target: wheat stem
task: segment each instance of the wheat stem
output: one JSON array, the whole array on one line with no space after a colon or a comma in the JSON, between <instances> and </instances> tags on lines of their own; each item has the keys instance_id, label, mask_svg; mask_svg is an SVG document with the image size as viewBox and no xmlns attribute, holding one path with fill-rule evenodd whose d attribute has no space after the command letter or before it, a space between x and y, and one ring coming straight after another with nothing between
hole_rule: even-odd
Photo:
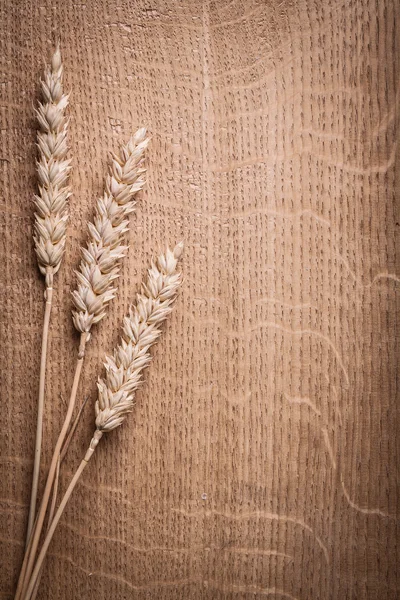
<instances>
[{"instance_id":1,"label":"wheat stem","mask_svg":"<svg viewBox=\"0 0 400 600\"><path fill-rule=\"evenodd\" d=\"M26 542L27 548L35 519L38 485L40 470L41 449L42 441L43 420L45 389L45 381L48 341L49 325L52 306L52 299L53 291L52 287L47 287L45 293L46 300L42 334L42 340L40 370L37 421L34 461L29 515Z\"/></svg>"},{"instance_id":2,"label":"wheat stem","mask_svg":"<svg viewBox=\"0 0 400 600\"><path fill-rule=\"evenodd\" d=\"M59 481L60 467L68 451L68 449L81 417L86 404L90 396L87 396L81 405L62 447L57 465L53 486L51 503L49 511L47 527L46 533L47 533L52 522L55 510L58 491ZM34 600L36 597L41 577L41 572L37 579L31 600Z\"/></svg>"},{"instance_id":3,"label":"wheat stem","mask_svg":"<svg viewBox=\"0 0 400 600\"><path fill-rule=\"evenodd\" d=\"M25 592L27 583L31 575L36 553L40 538L51 491L55 476L60 453L71 422L76 399L77 391L81 373L85 351L85 347L89 334L84 332L81 337L78 356L72 389L66 416L56 444L50 466L45 488L36 523L32 533L32 542L26 553L24 558L23 569L26 561L25 573L22 590L22 597Z\"/></svg>"},{"instance_id":4,"label":"wheat stem","mask_svg":"<svg viewBox=\"0 0 400 600\"><path fill-rule=\"evenodd\" d=\"M27 590L24 596L24 600L29 600L35 587L45 557L56 528L65 508L72 493L82 474L94 452L103 434L100 430L96 430L84 458L81 462L66 491L61 501L44 541L33 571Z\"/></svg>"},{"instance_id":5,"label":"wheat stem","mask_svg":"<svg viewBox=\"0 0 400 600\"><path fill-rule=\"evenodd\" d=\"M48 530L53 518L56 506L56 500L58 492L59 479L60 471L61 457L59 456L57 463L55 477L53 485L53 493L50 507L49 511L48 522L47 530Z\"/></svg>"},{"instance_id":6,"label":"wheat stem","mask_svg":"<svg viewBox=\"0 0 400 600\"><path fill-rule=\"evenodd\" d=\"M14 600L20 600L27 567L27 558L29 554L30 550L32 546L33 537L31 533L29 540L25 549L25 553L22 566L21 568ZM33 531L35 527L37 522L37 516L33 528Z\"/></svg>"},{"instance_id":7,"label":"wheat stem","mask_svg":"<svg viewBox=\"0 0 400 600\"><path fill-rule=\"evenodd\" d=\"M51 504L49 512L46 533L47 534L50 528L53 518L56 506L56 500L58 492L59 478L60 468L60 464L62 460L62 452L57 463L56 473L54 482L53 487L53 491ZM32 593L31 600L35 600L38 590L43 569L43 564L36 580L35 586Z\"/></svg>"},{"instance_id":8,"label":"wheat stem","mask_svg":"<svg viewBox=\"0 0 400 600\"><path fill-rule=\"evenodd\" d=\"M75 432L85 406L89 397L87 396L83 402L76 416L61 450L56 470L53 486L51 503L49 511L47 527L46 533L47 533L52 522L55 510L57 494L58 494L60 467L68 451L69 446ZM41 577L42 568L37 579L35 587L32 594L31 600L34 600L36 597Z\"/></svg>"},{"instance_id":9,"label":"wheat stem","mask_svg":"<svg viewBox=\"0 0 400 600\"><path fill-rule=\"evenodd\" d=\"M86 396L80 407L76 416L61 450L60 457L60 463L62 463L68 451L68 449L81 417L86 404L90 396Z\"/></svg>"}]
</instances>

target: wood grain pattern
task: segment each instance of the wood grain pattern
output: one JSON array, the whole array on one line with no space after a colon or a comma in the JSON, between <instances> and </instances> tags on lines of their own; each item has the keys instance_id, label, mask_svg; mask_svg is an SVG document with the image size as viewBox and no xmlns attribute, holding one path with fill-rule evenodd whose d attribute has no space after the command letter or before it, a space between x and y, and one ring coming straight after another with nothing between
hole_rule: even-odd
<instances>
[{"instance_id":1,"label":"wood grain pattern","mask_svg":"<svg viewBox=\"0 0 400 600\"><path fill-rule=\"evenodd\" d=\"M43 288L33 251L31 198L35 188L35 125L32 106L41 69L56 36L61 34L66 86L71 90L70 135L74 164L67 258L57 278L51 336L44 446L47 465L66 404L77 342L70 316L73 273L95 198L102 192L108 150L117 148L138 125L146 124L153 138L148 157L148 183L133 220L129 260L125 263L118 298L91 340L79 397L95 398L95 383L105 351L111 351L118 337L121 319L139 286L150 257L167 244L185 238L185 286L149 370L132 419L107 439L79 485L53 543L38 598L242 600L269 598L292 600L394 600L400 597L399 564L399 257L399 36L400 3L387 0L252 0L194 1L156 0L23 0L1 3L1 117L1 379L2 403L0 532L1 564L0 597L11 599L21 559L27 517L35 425ZM88 408L61 480L64 487L89 440L94 415Z\"/></svg>"}]
</instances>

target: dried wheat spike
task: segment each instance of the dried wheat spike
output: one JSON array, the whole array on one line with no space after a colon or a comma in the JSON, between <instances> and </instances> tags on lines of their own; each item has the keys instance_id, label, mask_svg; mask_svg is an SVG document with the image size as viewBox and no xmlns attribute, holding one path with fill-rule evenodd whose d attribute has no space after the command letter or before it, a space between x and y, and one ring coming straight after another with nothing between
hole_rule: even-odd
<instances>
[{"instance_id":1,"label":"dried wheat spike","mask_svg":"<svg viewBox=\"0 0 400 600\"><path fill-rule=\"evenodd\" d=\"M121 258L126 254L127 246L123 244L129 221L127 217L135 208L134 195L143 188L145 181L143 176L145 169L141 166L144 153L149 141L146 137L146 129L140 128L126 145L122 147L119 155L112 154L112 160L107 177L104 196L97 201L93 223L89 223L89 241L86 249L82 249L82 259L79 270L76 272L78 280L78 289L72 293L75 309L73 313L73 321L77 330L82 333L90 331L92 325L98 322L105 316L108 303L115 295L116 289L112 284L119 276Z\"/></svg>"},{"instance_id":2,"label":"dried wheat spike","mask_svg":"<svg viewBox=\"0 0 400 600\"><path fill-rule=\"evenodd\" d=\"M68 104L68 96L64 94L62 85L63 69L59 47L57 47L52 57L50 66L46 68L44 78L41 82L42 101L36 111L39 128L37 139L39 158L37 162L37 169L39 184L39 194L34 197L35 208L34 240L40 272L46 277L46 287L52 287L53 275L59 270L65 247L66 231L66 225L68 218L68 199L71 193L70 187L66 185L70 169L70 160L66 159L67 149L67 119L65 115L65 110Z\"/></svg>"},{"instance_id":3,"label":"dried wheat spike","mask_svg":"<svg viewBox=\"0 0 400 600\"><path fill-rule=\"evenodd\" d=\"M165 254L160 256L149 270L147 282L143 284L141 293L137 295L137 304L130 309L129 316L124 318L123 331L120 345L116 348L113 357L108 356L105 363L106 373L105 379L98 379L98 400L95 404L97 429L103 432L107 432L119 426L133 407L135 393L141 382L142 371L149 363L151 359L149 349L157 340L161 332L160 326L171 311L181 280L181 274L176 272L177 263L183 249L183 244L179 243L172 252L169 248Z\"/></svg>"}]
</instances>

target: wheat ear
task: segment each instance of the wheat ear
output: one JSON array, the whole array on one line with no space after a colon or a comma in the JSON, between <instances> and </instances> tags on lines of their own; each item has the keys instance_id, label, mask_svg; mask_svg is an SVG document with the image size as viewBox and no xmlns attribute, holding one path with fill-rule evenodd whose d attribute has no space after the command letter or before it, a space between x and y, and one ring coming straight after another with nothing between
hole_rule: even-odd
<instances>
[{"instance_id":1,"label":"wheat ear","mask_svg":"<svg viewBox=\"0 0 400 600\"><path fill-rule=\"evenodd\" d=\"M113 284L119 275L121 258L126 254L127 246L123 244L125 233L128 229L128 214L134 211L135 204L134 196L144 185L143 175L145 171L141 166L142 158L149 141L146 137L146 131L143 127L136 132L127 145L122 147L119 156L114 154L107 179L104 197L97 201L94 222L89 224L89 241L86 249L82 250L82 260L79 269L76 273L78 280L78 289L72 293L75 309L73 313L73 321L77 330L82 333L88 333L93 325L101 320L106 315L106 308L116 291Z\"/></svg>"},{"instance_id":2,"label":"wheat ear","mask_svg":"<svg viewBox=\"0 0 400 600\"><path fill-rule=\"evenodd\" d=\"M120 426L134 406L135 393L141 382L143 370L151 361L150 348L157 340L161 332L161 325L171 311L181 280L181 274L176 272L177 263L183 249L183 244L179 243L173 251L167 250L166 255L161 255L149 270L147 282L143 284L141 294L137 295L136 305L130 309L129 315L124 319L121 343L116 349L112 357L108 356L104 364L106 371L105 378L98 381L98 399L95 406L96 418L96 428L88 449L81 463L71 481L55 515L45 539L23 600L30 600L48 548L64 509L82 473L87 465L104 433L108 432Z\"/></svg>"},{"instance_id":3,"label":"wheat ear","mask_svg":"<svg viewBox=\"0 0 400 600\"><path fill-rule=\"evenodd\" d=\"M73 294L74 305L73 318L74 325L81 335L72 389L65 419L55 447L37 520L32 533L32 540L25 555L20 577L25 584L29 579L34 561L56 471L58 458L70 424L72 419L85 351L86 344L89 340L91 327L105 316L108 304L115 295L116 289L113 284L119 275L121 259L125 256L128 247L124 244L125 234L128 229L128 215L134 211L136 193L143 188L145 182L144 177L145 170L142 165L144 153L149 141L146 137L146 130L142 127L132 137L126 145L122 147L119 155L113 154L106 183L104 196L97 201L93 223L89 223L89 240L86 248L82 250L82 260L77 274L78 280L78 288ZM24 589L25 585L19 583L19 590Z\"/></svg>"},{"instance_id":4,"label":"wheat ear","mask_svg":"<svg viewBox=\"0 0 400 600\"><path fill-rule=\"evenodd\" d=\"M37 165L39 192L34 198L35 209L34 240L39 269L45 277L46 286L45 297L45 309L42 338L36 434L31 494L26 543L29 541L35 516L40 465L43 421L46 367L49 325L52 305L53 285L53 276L59 270L65 247L66 233L66 225L68 218L68 199L71 193L67 181L70 168L70 161L66 159L67 149L67 121L65 112L68 102L68 96L64 94L62 85L63 69L59 47L57 47L44 74L44 78L41 82L42 101L36 111L39 128L37 138L39 157Z\"/></svg>"}]
</instances>

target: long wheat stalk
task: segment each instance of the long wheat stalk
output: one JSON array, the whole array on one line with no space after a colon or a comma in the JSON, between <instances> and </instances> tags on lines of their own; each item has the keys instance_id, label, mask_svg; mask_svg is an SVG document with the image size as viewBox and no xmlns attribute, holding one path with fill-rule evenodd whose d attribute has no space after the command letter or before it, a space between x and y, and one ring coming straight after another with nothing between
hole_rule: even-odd
<instances>
[{"instance_id":1,"label":"long wheat stalk","mask_svg":"<svg viewBox=\"0 0 400 600\"><path fill-rule=\"evenodd\" d=\"M146 136L146 130L142 128L135 133L126 146L122 147L119 155L113 155L106 183L104 196L97 201L93 223L89 223L89 241L86 249L82 249L82 259L79 269L76 273L78 280L78 289L72 293L74 302L73 321L76 328L81 333L74 378L66 416L55 447L36 523L23 562L15 600L19 600L31 573L57 468L58 459L72 419L85 352L85 348L91 334L91 327L105 317L108 304L115 297L116 288L112 285L119 276L121 260L126 255L127 247L124 242L129 223L128 216L135 208L135 194L144 187L144 176L145 170L142 166L143 156L149 140Z\"/></svg>"},{"instance_id":2,"label":"long wheat stalk","mask_svg":"<svg viewBox=\"0 0 400 600\"><path fill-rule=\"evenodd\" d=\"M108 356L104 364L106 371L105 378L98 381L98 399L95 406L96 418L96 428L87 451L68 487L51 524L38 557L23 600L30 600L43 564L50 542L67 503L74 489L103 435L120 426L134 406L135 393L141 383L143 369L151 362L150 348L157 340L161 332L161 325L171 312L181 280L181 274L176 272L177 263L183 249L183 244L179 243L173 251L167 250L166 255L161 255L149 270L147 282L143 284L141 294L137 294L137 304L131 308L128 316L124 319L121 343L114 352L113 356Z\"/></svg>"},{"instance_id":3,"label":"long wheat stalk","mask_svg":"<svg viewBox=\"0 0 400 600\"><path fill-rule=\"evenodd\" d=\"M28 544L35 517L40 466L42 438L46 369L49 325L52 306L53 288L53 278L60 267L65 247L66 233L66 225L68 218L68 199L71 193L67 180L70 168L70 161L66 159L67 149L67 121L65 113L69 97L63 93L63 69L59 47L57 47L44 74L44 78L41 82L42 101L36 111L39 128L37 138L39 157L37 165L39 192L34 198L35 209L34 240L39 269L45 277L46 288L45 295L45 310L43 323L36 434L32 483L26 542Z\"/></svg>"}]
</instances>

